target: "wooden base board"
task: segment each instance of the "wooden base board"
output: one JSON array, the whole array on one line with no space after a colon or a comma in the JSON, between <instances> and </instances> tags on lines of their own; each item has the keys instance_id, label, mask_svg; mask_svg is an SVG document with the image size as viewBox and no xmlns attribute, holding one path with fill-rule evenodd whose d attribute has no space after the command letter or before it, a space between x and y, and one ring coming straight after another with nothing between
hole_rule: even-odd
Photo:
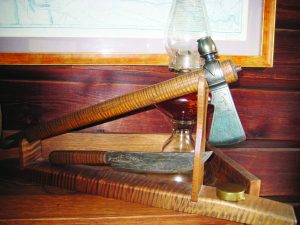
<instances>
[{"instance_id":1,"label":"wooden base board","mask_svg":"<svg viewBox=\"0 0 300 225\"><path fill-rule=\"evenodd\" d=\"M23 179L17 178L0 176L0 193L1 197L0 214L0 224L14 225L18 224L23 225L39 225L60 224L69 225L79 224L84 225L88 224L115 225L130 225L134 224L145 225L156 225L160 224L173 225L180 225L184 224L193 225L242 225L242 224L214 218L192 214L187 214L178 212L171 210L161 209L143 205L131 203L123 201L106 198L100 196L84 194L54 187L39 185L27 182Z\"/></svg>"},{"instance_id":2,"label":"wooden base board","mask_svg":"<svg viewBox=\"0 0 300 225\"><path fill-rule=\"evenodd\" d=\"M24 171L27 178L43 184L52 185L72 190L130 202L188 213L196 214L243 223L252 224L265 225L296 224L294 212L292 207L288 205L250 195L246 195L246 200L237 202L226 202L217 198L215 188L206 186L202 186L197 203L191 201L191 185L187 184L164 180L152 179L143 175L122 172L109 169L100 169L95 167L83 166L73 166L57 167L51 166L46 160L29 165Z\"/></svg>"},{"instance_id":3,"label":"wooden base board","mask_svg":"<svg viewBox=\"0 0 300 225\"><path fill-rule=\"evenodd\" d=\"M38 162L36 159L42 159L43 151L43 145L39 142L29 143L24 140L21 145L20 151L22 158L21 162L26 164L20 166L24 168L24 173L32 180L44 184L52 185L77 191L86 193L95 194L105 197L162 208L191 213L244 223L259 224L295 224L295 216L292 207L284 204L267 200L249 195L247 195L246 200L236 203L225 202L218 199L215 193L215 188L211 187L203 186L200 191L198 201L193 203L190 198L191 192L191 187L190 183L178 183L173 181L161 179L154 179L135 174L131 174L127 175L121 172L98 170L94 167L71 166L67 167L54 167L50 165L45 161ZM209 165L209 173L214 175L215 178L230 181L234 180L244 183L248 188L248 192L256 195L259 193L260 181L254 176L249 173L219 150L213 149L215 153ZM81 143L83 142L87 144L86 139L81 139ZM253 182L257 184L253 190Z\"/></svg>"}]
</instances>

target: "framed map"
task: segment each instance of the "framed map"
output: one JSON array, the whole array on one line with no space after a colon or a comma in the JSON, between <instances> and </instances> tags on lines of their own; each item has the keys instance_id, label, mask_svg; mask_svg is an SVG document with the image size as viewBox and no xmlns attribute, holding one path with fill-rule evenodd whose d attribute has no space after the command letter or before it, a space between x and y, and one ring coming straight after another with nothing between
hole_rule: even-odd
<instances>
[{"instance_id":1,"label":"framed map","mask_svg":"<svg viewBox=\"0 0 300 225\"><path fill-rule=\"evenodd\" d=\"M0 64L124 64L147 65L168 65L168 59L164 45L166 40L164 35L169 12L172 4L172 0L112 0L108 1L100 0L10 0L0 0ZM206 4L212 36L222 57L229 57L242 66L272 66L275 9L276 7L275 0L206 0Z\"/></svg>"}]
</instances>

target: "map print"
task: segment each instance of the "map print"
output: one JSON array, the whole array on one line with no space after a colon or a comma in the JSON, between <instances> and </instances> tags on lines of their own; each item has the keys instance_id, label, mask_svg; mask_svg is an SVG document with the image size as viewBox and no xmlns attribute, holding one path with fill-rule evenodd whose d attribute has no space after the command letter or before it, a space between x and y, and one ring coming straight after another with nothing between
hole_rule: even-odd
<instances>
[{"instance_id":1,"label":"map print","mask_svg":"<svg viewBox=\"0 0 300 225\"><path fill-rule=\"evenodd\" d=\"M83 0L0 0L0 37L7 37L11 36L16 37L89 37L139 37L160 38L164 36L164 31L168 20L168 16L173 0ZM246 36L247 24L248 0L206 0L206 5L213 38L221 40L232 39L244 40Z\"/></svg>"},{"instance_id":2,"label":"map print","mask_svg":"<svg viewBox=\"0 0 300 225\"><path fill-rule=\"evenodd\" d=\"M209 19L210 27L211 31L215 40L225 40L229 39L234 40L234 39L241 40L245 40L247 32L248 12L248 1L242 0L206 0L206 6Z\"/></svg>"}]
</instances>

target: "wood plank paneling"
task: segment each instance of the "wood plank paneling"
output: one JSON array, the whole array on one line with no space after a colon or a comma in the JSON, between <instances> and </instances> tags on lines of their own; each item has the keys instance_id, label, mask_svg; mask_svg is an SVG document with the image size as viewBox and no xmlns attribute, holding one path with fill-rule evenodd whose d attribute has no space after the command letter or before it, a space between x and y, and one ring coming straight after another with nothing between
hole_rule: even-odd
<instances>
[{"instance_id":1,"label":"wood plank paneling","mask_svg":"<svg viewBox=\"0 0 300 225\"><path fill-rule=\"evenodd\" d=\"M139 85L105 84L98 83L94 84L74 83L68 84L40 82L36 83L14 83L7 82L0 86L0 96L3 108L3 119L5 129L22 129L30 125L49 120L88 106L125 93L144 87ZM153 132L162 129L162 131L171 130L167 123L161 123L166 120L160 112L156 110L150 110L145 112L137 114L133 116L129 116L121 120L116 120L112 122L103 124L102 127L92 128L93 132L97 130L108 132ZM18 90L19 94L14 96L14 90Z\"/></svg>"},{"instance_id":2,"label":"wood plank paneling","mask_svg":"<svg viewBox=\"0 0 300 225\"><path fill-rule=\"evenodd\" d=\"M72 83L24 82L0 82L0 96L3 114L4 128L9 130L22 129L30 125L49 120L76 110L128 92L142 88L144 85L107 84L97 83L86 84L79 82ZM247 135L248 139L292 140L296 141L300 139L300 129L298 125L300 121L299 107L300 93L295 91L248 90L244 89L234 88L232 92L235 102ZM170 126L166 117L162 115L159 111L150 107L125 118L116 120L91 129L94 131L98 130L106 132L147 133L162 133L170 131ZM15 90L18 90L18 95L15 95Z\"/></svg>"},{"instance_id":3,"label":"wood plank paneling","mask_svg":"<svg viewBox=\"0 0 300 225\"><path fill-rule=\"evenodd\" d=\"M43 81L54 82L81 82L86 84L95 83L111 84L112 83L150 85L170 78L174 75L168 71L167 67L163 66L159 66L155 67L151 66L0 66L0 81L7 80L33 82ZM274 63L274 68L244 68L240 75L239 87L256 88L299 89L300 77L298 72L300 67L300 54L299 50L300 46L300 31L296 30L287 30L277 29L276 33Z\"/></svg>"},{"instance_id":4,"label":"wood plank paneling","mask_svg":"<svg viewBox=\"0 0 300 225\"><path fill-rule=\"evenodd\" d=\"M292 148L288 149L278 148L240 148L238 149L225 150L225 153L242 165L250 172L262 180L261 193L262 196L272 196L289 195L293 196L300 195L299 191L300 189L300 180L298 179L300 176L300 150Z\"/></svg>"},{"instance_id":5,"label":"wood plank paneling","mask_svg":"<svg viewBox=\"0 0 300 225\"><path fill-rule=\"evenodd\" d=\"M167 70L169 69L165 66L95 66L0 66L1 76L1 80L37 81L62 82L71 82L94 83L106 83L110 84L114 83L127 84L135 84L148 85L163 81L164 80L169 79L175 75Z\"/></svg>"},{"instance_id":6,"label":"wood plank paneling","mask_svg":"<svg viewBox=\"0 0 300 225\"><path fill-rule=\"evenodd\" d=\"M299 92L300 86L300 77L299 73L300 67L300 31L290 30L281 30L276 30L275 41L274 62L274 66L271 68L244 68L239 77L239 87L255 89L265 89L298 90Z\"/></svg>"},{"instance_id":7,"label":"wood plank paneling","mask_svg":"<svg viewBox=\"0 0 300 225\"><path fill-rule=\"evenodd\" d=\"M277 6L276 23L276 27L278 28L299 30L300 28L300 12L299 14L300 8L300 2L297 0L277 0Z\"/></svg>"},{"instance_id":8,"label":"wood plank paneling","mask_svg":"<svg viewBox=\"0 0 300 225\"><path fill-rule=\"evenodd\" d=\"M299 126L300 122L299 108L300 94L299 92L290 92L259 90L252 90L234 89L232 92L236 105L238 111L248 139L261 139L284 140L292 140L296 141L300 139L300 130Z\"/></svg>"}]
</instances>

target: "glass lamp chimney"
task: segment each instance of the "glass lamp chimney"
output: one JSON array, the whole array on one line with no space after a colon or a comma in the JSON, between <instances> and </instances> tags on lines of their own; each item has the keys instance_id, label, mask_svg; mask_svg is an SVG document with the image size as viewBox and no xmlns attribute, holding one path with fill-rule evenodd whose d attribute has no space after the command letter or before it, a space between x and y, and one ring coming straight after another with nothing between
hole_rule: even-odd
<instances>
[{"instance_id":1,"label":"glass lamp chimney","mask_svg":"<svg viewBox=\"0 0 300 225\"><path fill-rule=\"evenodd\" d=\"M176 72L181 73L188 72L192 70L197 69L201 67L200 62L201 62L198 50L198 46L197 41L200 39L204 39L210 35L207 19L206 10L204 0L173 0L172 8L170 12L169 21L166 34L166 49L169 56L169 69Z\"/></svg>"}]
</instances>

